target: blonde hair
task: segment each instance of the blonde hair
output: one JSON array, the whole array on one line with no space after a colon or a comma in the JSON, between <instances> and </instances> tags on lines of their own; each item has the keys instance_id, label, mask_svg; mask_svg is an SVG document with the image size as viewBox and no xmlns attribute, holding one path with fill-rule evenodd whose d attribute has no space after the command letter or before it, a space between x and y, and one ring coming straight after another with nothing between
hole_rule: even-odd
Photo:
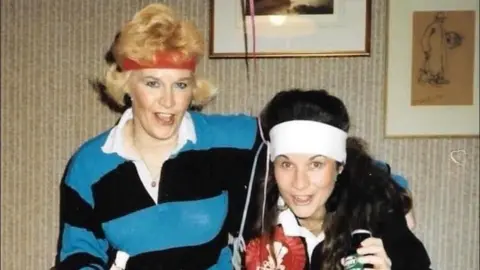
<instances>
[{"instance_id":1,"label":"blonde hair","mask_svg":"<svg viewBox=\"0 0 480 270\"><path fill-rule=\"evenodd\" d=\"M138 62L149 62L154 60L155 53L163 51L179 51L187 58L193 57L199 60L204 54L204 49L205 45L202 35L192 23L178 18L171 8L162 4L150 4L134 15L131 21L124 26L111 47L110 52L115 61L111 63L106 73L105 80L106 93L119 105L124 106L124 96L128 91L127 82L132 71L122 71L122 65L124 59L128 58ZM193 92L193 105L198 106L204 106L212 99L216 92L213 87L208 81L200 79L196 79L196 86Z\"/></svg>"}]
</instances>

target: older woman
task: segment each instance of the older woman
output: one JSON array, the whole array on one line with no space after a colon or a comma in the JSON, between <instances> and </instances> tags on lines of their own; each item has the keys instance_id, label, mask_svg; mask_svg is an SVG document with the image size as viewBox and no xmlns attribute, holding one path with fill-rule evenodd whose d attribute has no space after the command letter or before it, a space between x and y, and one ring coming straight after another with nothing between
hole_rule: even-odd
<instances>
[{"instance_id":1,"label":"older woman","mask_svg":"<svg viewBox=\"0 0 480 270\"><path fill-rule=\"evenodd\" d=\"M84 143L76 152L71 159L62 188L62 216L63 224L59 242L60 247L58 269L107 269L111 261L116 260L117 267L124 268L126 259L133 265L151 266L155 269L205 269L210 267L229 268L231 254L227 246L226 233L222 229L227 212L227 192L212 192L208 186L194 188L188 181L200 184L202 179L185 179L178 173L194 169L181 164L194 151L218 147L249 149L253 147L256 135L256 123L254 118L240 115L232 116L206 115L187 110L191 105L204 105L212 98L213 91L208 83L199 79L196 73L196 66L204 51L204 43L200 33L192 24L178 18L170 8L160 4L151 4L140 11L123 28L115 40L111 50L114 60L107 73L105 81L108 93L118 104L123 104L125 97L131 100L132 107L125 111L116 126ZM199 250L207 251L203 257L193 257L185 261L187 254L198 254Z\"/></svg>"}]
</instances>

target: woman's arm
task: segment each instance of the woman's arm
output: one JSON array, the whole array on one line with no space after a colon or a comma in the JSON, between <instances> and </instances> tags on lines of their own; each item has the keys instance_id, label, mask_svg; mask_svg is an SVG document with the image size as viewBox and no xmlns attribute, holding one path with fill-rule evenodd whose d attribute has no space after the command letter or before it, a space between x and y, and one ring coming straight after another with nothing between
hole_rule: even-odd
<instances>
[{"instance_id":1,"label":"woman's arm","mask_svg":"<svg viewBox=\"0 0 480 270\"><path fill-rule=\"evenodd\" d=\"M207 138L212 148L218 147L222 148L255 149L261 141L261 139L257 131L257 118L242 114L232 115L224 115L214 114L210 115L195 113L191 113L195 123L196 130L198 137Z\"/></svg>"},{"instance_id":2,"label":"woman's arm","mask_svg":"<svg viewBox=\"0 0 480 270\"><path fill-rule=\"evenodd\" d=\"M413 233L408 227L407 222L404 215L401 213L394 214L392 213L384 225L383 232L381 236L387 254L392 262L392 270L431 270L431 262L428 253L423 244Z\"/></svg>"},{"instance_id":3,"label":"woman's arm","mask_svg":"<svg viewBox=\"0 0 480 270\"><path fill-rule=\"evenodd\" d=\"M82 164L82 159L74 157L68 167L66 176L61 186L61 209L62 231L60 232L59 249L59 262L55 267L57 270L106 269L108 243L104 238L99 224L95 222L90 183L92 182L87 179L88 171Z\"/></svg>"}]
</instances>

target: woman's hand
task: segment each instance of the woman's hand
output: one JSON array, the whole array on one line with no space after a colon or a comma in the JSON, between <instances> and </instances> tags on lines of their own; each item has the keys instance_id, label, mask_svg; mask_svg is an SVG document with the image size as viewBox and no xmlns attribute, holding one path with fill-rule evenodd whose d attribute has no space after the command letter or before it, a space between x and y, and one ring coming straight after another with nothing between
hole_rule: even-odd
<instances>
[{"instance_id":1,"label":"woman's hand","mask_svg":"<svg viewBox=\"0 0 480 270\"><path fill-rule=\"evenodd\" d=\"M383 245L383 241L379 238L375 238L371 237L371 238L366 239L361 243L361 247L357 250L357 254L361 255L357 260L363 264L369 264L374 267L364 269L386 270L390 270L392 264L390 259L386 253Z\"/></svg>"}]
</instances>

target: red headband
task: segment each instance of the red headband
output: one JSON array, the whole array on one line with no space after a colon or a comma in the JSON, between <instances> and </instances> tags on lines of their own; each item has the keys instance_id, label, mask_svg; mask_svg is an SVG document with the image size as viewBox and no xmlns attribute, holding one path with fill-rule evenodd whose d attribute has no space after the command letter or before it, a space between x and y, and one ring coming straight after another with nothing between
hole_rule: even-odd
<instances>
[{"instance_id":1,"label":"red headband","mask_svg":"<svg viewBox=\"0 0 480 270\"><path fill-rule=\"evenodd\" d=\"M135 60L128 58L124 59L122 68L126 71L130 70L134 70L150 68L183 69L192 70L190 71L194 72L196 67L196 59L193 57L184 58L185 56L181 52L175 51L164 51L160 52L156 52L153 62L139 62Z\"/></svg>"}]
</instances>

